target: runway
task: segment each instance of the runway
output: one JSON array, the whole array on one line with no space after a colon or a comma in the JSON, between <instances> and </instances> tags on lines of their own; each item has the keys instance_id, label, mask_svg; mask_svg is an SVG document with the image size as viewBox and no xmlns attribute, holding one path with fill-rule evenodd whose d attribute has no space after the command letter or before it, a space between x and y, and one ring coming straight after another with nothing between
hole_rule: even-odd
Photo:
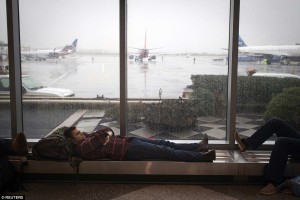
<instances>
[{"instance_id":1,"label":"runway","mask_svg":"<svg viewBox=\"0 0 300 200\"><path fill-rule=\"evenodd\" d=\"M26 61L22 62L22 73L30 75L47 86L71 89L75 92L75 98L94 98L98 95L108 98L119 98L119 57L110 55L99 55L77 54L70 57L62 58L58 60L36 61ZM154 61L145 63L133 62L128 62L127 69L128 98L140 98L144 99L153 98L159 98L159 89L163 90L161 98L177 98L182 95L184 88L188 85L192 84L190 77L197 74L203 74L228 75L228 65L224 62L217 62L212 60L221 56L164 56L163 58L159 57ZM254 68L259 72L271 72L286 73L300 75L300 67L293 65L283 65L276 63L270 65L262 64L255 62L240 62L238 68L238 75L246 75L246 68Z\"/></svg>"},{"instance_id":2,"label":"runway","mask_svg":"<svg viewBox=\"0 0 300 200\"><path fill-rule=\"evenodd\" d=\"M58 60L36 61L28 61L22 62L22 73L27 74L40 81L46 86L65 88L72 89L75 93L75 99L95 98L98 95L107 98L119 98L119 60L118 56L88 55L75 54L77 55ZM128 62L128 97L133 98L146 99L150 98L159 99L159 90L162 89L162 99L167 98L178 99L186 86L192 84L190 77L195 74L228 74L228 65L224 62L214 62L212 56L203 56L195 57L194 63L194 57L180 56L166 56L162 59L158 57L156 62L140 63ZM29 138L39 138L44 136L75 112L78 108L69 107L65 109L34 109L31 107L24 107L24 130L29 134ZM134 126L130 132L134 136L139 136L146 137L176 139L181 138L188 139L202 139L203 133L207 133L211 139L221 140L225 138L225 119L221 118L207 119L198 118L198 126L194 129L180 135L176 134L171 135L164 132L151 132L141 125ZM259 72L270 72L287 73L300 75L300 67L293 65L282 65L275 63L271 65L267 65L254 62L239 63L238 74L242 76L246 76L246 68L251 67L255 68ZM252 120L260 120L262 117L249 118L249 116L240 116L242 120L238 127L240 133L246 136L253 133L260 123ZM4 137L9 137L10 133L10 110L6 108L2 108L0 115L1 132ZM98 125L99 121L90 126L90 121L82 124L87 119L79 120L77 125L84 129L87 127L92 129L87 131L91 131ZM119 127L111 124L101 124L116 128L117 133Z\"/></svg>"}]
</instances>

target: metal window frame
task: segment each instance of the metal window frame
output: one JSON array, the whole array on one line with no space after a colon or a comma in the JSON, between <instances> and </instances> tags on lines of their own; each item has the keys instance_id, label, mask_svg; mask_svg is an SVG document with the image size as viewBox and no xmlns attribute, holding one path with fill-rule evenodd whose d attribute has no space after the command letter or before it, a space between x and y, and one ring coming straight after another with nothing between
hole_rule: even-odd
<instances>
[{"instance_id":1,"label":"metal window frame","mask_svg":"<svg viewBox=\"0 0 300 200\"><path fill-rule=\"evenodd\" d=\"M7 24L8 46L9 63L10 69L9 68L10 86L10 93L11 115L11 129L12 137L15 137L18 132L23 132L23 126L22 103L22 92L21 71L21 67L20 44L20 36L19 13L19 0L6 0L7 18Z\"/></svg>"},{"instance_id":2,"label":"metal window frame","mask_svg":"<svg viewBox=\"0 0 300 200\"><path fill-rule=\"evenodd\" d=\"M239 20L240 4L240 0L230 0L230 8L229 31L229 41L228 64L228 92L227 107L226 128L227 136L227 140L229 140L229 144L228 149L234 149L235 142L234 139L234 132L236 128L236 110L237 88L237 79L238 57L238 48L239 26Z\"/></svg>"},{"instance_id":3,"label":"metal window frame","mask_svg":"<svg viewBox=\"0 0 300 200\"><path fill-rule=\"evenodd\" d=\"M119 15L120 31L119 29L120 36L119 34L120 42L120 72L120 135L125 136L126 136L127 128L127 0L119 0Z\"/></svg>"},{"instance_id":4,"label":"metal window frame","mask_svg":"<svg viewBox=\"0 0 300 200\"><path fill-rule=\"evenodd\" d=\"M10 69L11 101L11 124L12 136L15 136L17 132L23 131L22 99L21 70L20 41L19 7L19 0L6 0L7 8L7 20L8 36L9 58ZM226 126L228 144L216 144L219 148L234 149L235 145L233 134L235 129L236 115L237 79L238 55L238 45L239 23L240 0L230 0L229 33L229 60L228 65L229 69L228 78L227 118ZM121 135L125 136L127 131L127 0L119 0L119 21L120 55L120 131Z\"/></svg>"}]
</instances>

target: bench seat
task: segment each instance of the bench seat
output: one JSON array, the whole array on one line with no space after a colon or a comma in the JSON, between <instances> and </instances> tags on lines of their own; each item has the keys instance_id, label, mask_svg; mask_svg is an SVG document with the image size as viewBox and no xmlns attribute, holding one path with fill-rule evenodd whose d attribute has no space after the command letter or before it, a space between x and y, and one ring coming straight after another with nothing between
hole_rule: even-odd
<instances>
[{"instance_id":1,"label":"bench seat","mask_svg":"<svg viewBox=\"0 0 300 200\"><path fill-rule=\"evenodd\" d=\"M243 152L228 150L217 150L217 159L213 162L188 162L166 161L155 160L135 161L122 161L100 160L85 160L80 163L78 170L78 174L107 174L118 175L122 174L127 175L204 175L220 175L243 176L262 176L264 167L268 161L271 151L251 151ZM28 159L27 161L28 165L23 168L23 173L44 174L74 174L75 170L70 165L69 161L50 161L32 160ZM295 163L289 162L286 171L286 175L291 176L300 175L300 163Z\"/></svg>"}]
</instances>

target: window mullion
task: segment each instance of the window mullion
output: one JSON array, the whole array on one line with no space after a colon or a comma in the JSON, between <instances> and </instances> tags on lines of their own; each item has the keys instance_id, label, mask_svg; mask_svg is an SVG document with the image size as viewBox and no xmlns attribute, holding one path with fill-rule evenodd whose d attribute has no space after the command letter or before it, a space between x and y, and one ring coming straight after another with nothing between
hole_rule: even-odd
<instances>
[{"instance_id":1,"label":"window mullion","mask_svg":"<svg viewBox=\"0 0 300 200\"><path fill-rule=\"evenodd\" d=\"M227 111L227 140L229 140L229 148L227 149L234 149L234 143L235 145L233 134L234 130L235 132L236 122L236 109L237 87L237 77L238 55L238 47L239 25L239 16L240 4L240 0L231 0L230 3L230 18L229 29L230 27L229 34L229 47L228 64L229 68L228 79L228 101L227 106L228 104Z\"/></svg>"},{"instance_id":2,"label":"window mullion","mask_svg":"<svg viewBox=\"0 0 300 200\"><path fill-rule=\"evenodd\" d=\"M9 61L10 91L11 113L11 130L13 138L19 132L23 131L23 127L22 104L22 95L21 72L21 67L20 44L20 37L19 14L19 0L6 0L7 10L7 15L8 49Z\"/></svg>"},{"instance_id":3,"label":"window mullion","mask_svg":"<svg viewBox=\"0 0 300 200\"><path fill-rule=\"evenodd\" d=\"M120 67L120 134L124 136L126 135L127 129L127 0L120 0L119 3L120 8L119 12L120 18Z\"/></svg>"}]
</instances>

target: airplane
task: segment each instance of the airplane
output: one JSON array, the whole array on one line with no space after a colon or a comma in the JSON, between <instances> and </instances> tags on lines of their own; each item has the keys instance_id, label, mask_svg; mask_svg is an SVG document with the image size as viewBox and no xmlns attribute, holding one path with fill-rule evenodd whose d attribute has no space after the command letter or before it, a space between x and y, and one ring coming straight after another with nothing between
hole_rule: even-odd
<instances>
[{"instance_id":1,"label":"airplane","mask_svg":"<svg viewBox=\"0 0 300 200\"><path fill-rule=\"evenodd\" d=\"M138 54L133 54L129 55L129 60L131 61L135 60L133 61L143 62L141 61L145 62L152 61L156 60L156 55L149 55L149 50L158 49L158 48L147 49L146 47L146 43L147 31L145 34L145 39L144 48L131 48L133 49L137 49L139 50Z\"/></svg>"},{"instance_id":2,"label":"airplane","mask_svg":"<svg viewBox=\"0 0 300 200\"><path fill-rule=\"evenodd\" d=\"M43 60L56 58L63 57L66 55L76 52L77 43L78 39L75 39L72 43L71 45L67 45L62 49L60 50L55 48L52 50L45 50L27 51L22 51L21 54L21 59L24 60L24 59L28 60L32 59L39 60Z\"/></svg>"},{"instance_id":3,"label":"airplane","mask_svg":"<svg viewBox=\"0 0 300 200\"><path fill-rule=\"evenodd\" d=\"M77 43L78 39L75 39L72 43L71 45L67 45L59 52L59 56L62 56L74 53L76 52Z\"/></svg>"},{"instance_id":4,"label":"airplane","mask_svg":"<svg viewBox=\"0 0 300 200\"><path fill-rule=\"evenodd\" d=\"M300 61L300 45L278 45L258 46L247 46L243 40L239 35L239 40L238 44L239 48L238 49L240 54L248 56L252 56L257 57L262 59L266 59L266 63L269 64L276 60L280 60L278 61L283 64L289 64L291 60L292 61Z\"/></svg>"}]
</instances>

